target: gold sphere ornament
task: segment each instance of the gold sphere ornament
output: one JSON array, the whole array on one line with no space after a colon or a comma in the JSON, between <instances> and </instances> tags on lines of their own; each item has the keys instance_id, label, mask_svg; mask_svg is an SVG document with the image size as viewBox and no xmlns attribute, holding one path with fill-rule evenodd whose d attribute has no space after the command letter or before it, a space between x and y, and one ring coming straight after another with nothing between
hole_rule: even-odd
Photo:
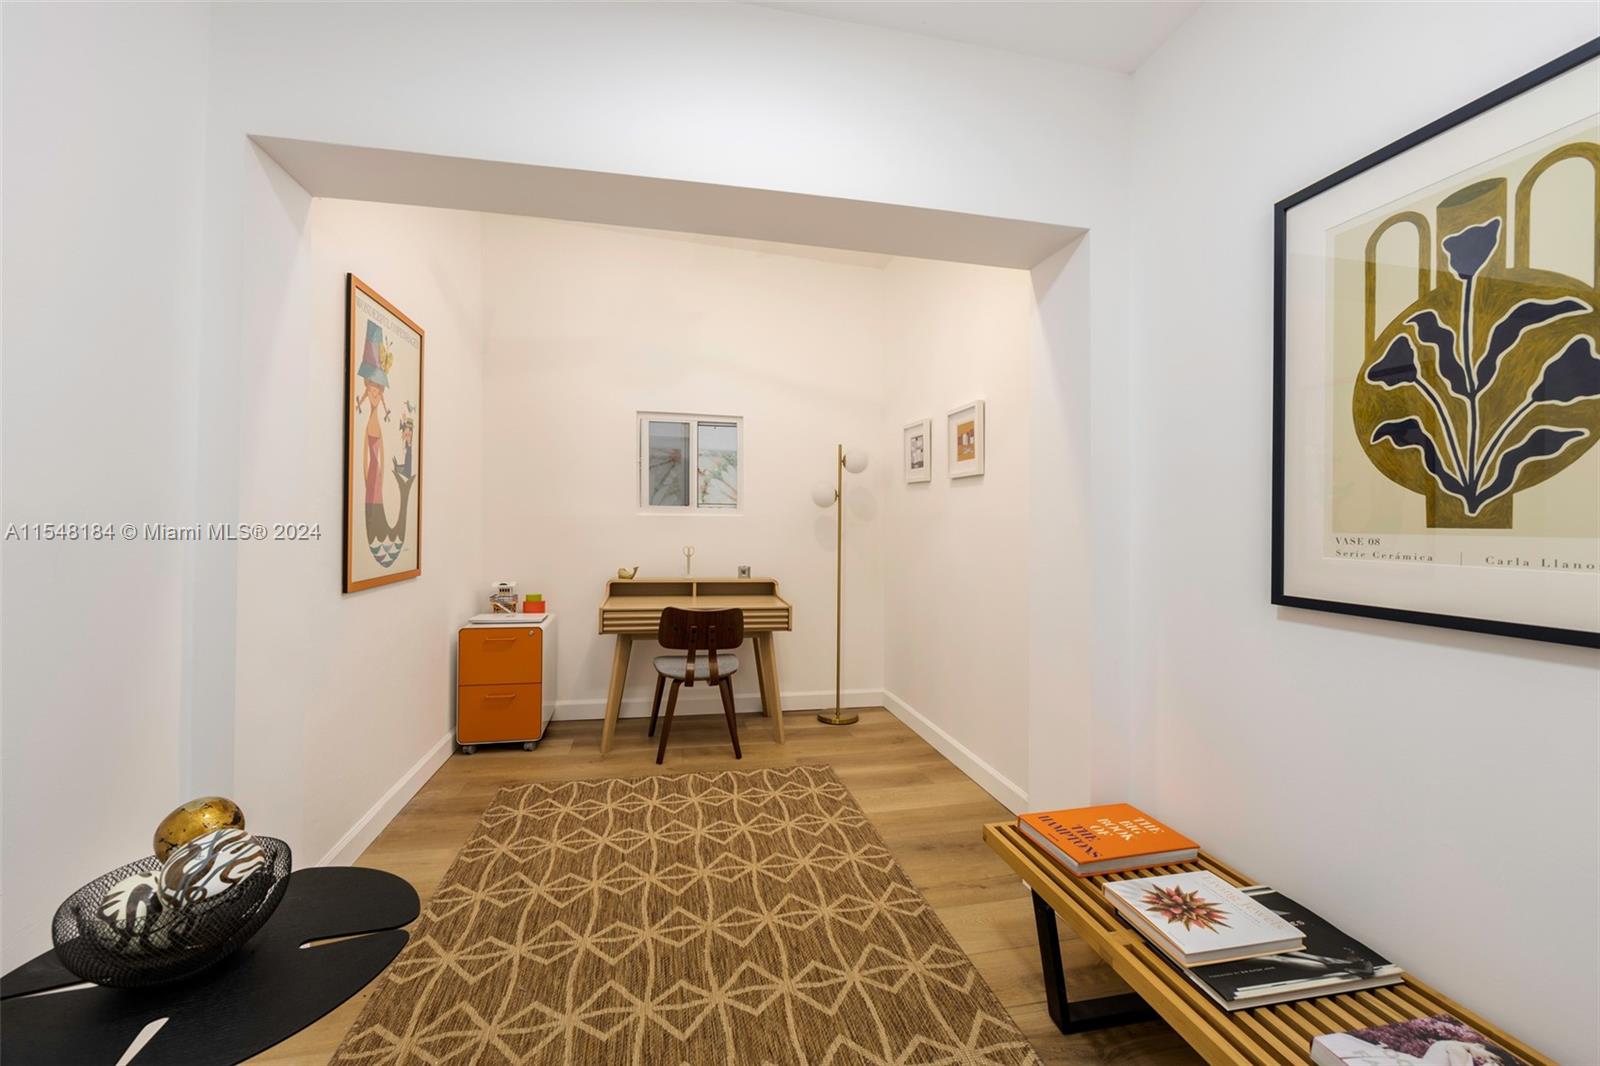
<instances>
[{"instance_id":1,"label":"gold sphere ornament","mask_svg":"<svg viewBox=\"0 0 1600 1066\"><path fill-rule=\"evenodd\" d=\"M226 828L245 829L245 817L240 807L229 798L218 796L207 796L191 800L177 807L159 823L153 839L153 850L156 857L164 862L173 850L216 830Z\"/></svg>"}]
</instances>

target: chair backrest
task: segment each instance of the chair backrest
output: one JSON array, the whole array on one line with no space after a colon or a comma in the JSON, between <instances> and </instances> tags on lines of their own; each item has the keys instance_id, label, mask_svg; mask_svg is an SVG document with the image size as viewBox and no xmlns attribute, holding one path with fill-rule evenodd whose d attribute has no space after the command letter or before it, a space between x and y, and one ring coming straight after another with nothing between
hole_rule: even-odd
<instances>
[{"instance_id":1,"label":"chair backrest","mask_svg":"<svg viewBox=\"0 0 1600 1066\"><path fill-rule=\"evenodd\" d=\"M713 652L737 648L743 641L743 611L738 608L710 610L692 610L673 607L663 608L658 630L657 640L665 649L681 651L704 651Z\"/></svg>"},{"instance_id":2,"label":"chair backrest","mask_svg":"<svg viewBox=\"0 0 1600 1066\"><path fill-rule=\"evenodd\" d=\"M743 641L743 613L741 609L691 610L673 607L663 608L656 639L666 649L687 652L688 676L693 677L696 651L706 651L710 656L708 680L715 684L719 677L716 662L717 651L737 648Z\"/></svg>"}]
</instances>

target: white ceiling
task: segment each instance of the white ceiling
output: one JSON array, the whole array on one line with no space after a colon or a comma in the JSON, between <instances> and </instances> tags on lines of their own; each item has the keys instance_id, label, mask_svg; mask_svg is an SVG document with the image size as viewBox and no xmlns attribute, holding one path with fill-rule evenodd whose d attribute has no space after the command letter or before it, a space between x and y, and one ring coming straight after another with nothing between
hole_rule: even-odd
<instances>
[{"instance_id":1,"label":"white ceiling","mask_svg":"<svg viewBox=\"0 0 1600 1066\"><path fill-rule=\"evenodd\" d=\"M1199 5L1201 0L1041 0L1033 2L951 0L947 2L871 2L867 0L754 0L758 6L908 32L1127 73L1133 72Z\"/></svg>"}]
</instances>

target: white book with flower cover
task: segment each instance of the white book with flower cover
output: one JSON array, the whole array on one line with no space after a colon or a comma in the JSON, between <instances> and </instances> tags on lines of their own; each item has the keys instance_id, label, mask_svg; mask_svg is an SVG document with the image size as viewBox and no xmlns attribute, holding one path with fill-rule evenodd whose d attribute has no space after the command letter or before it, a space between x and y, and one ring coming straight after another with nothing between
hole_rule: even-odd
<instances>
[{"instance_id":1,"label":"white book with flower cover","mask_svg":"<svg viewBox=\"0 0 1600 1066\"><path fill-rule=\"evenodd\" d=\"M1197 871L1102 883L1106 898L1130 924L1177 963L1185 967L1299 950L1304 946L1302 931L1213 873Z\"/></svg>"}]
</instances>

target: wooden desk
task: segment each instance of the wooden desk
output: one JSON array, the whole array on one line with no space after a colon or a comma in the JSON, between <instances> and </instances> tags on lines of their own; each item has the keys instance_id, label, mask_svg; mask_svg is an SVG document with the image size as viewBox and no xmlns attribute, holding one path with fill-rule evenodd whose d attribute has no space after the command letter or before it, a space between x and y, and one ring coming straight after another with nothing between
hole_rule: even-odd
<instances>
[{"instance_id":1,"label":"wooden desk","mask_svg":"<svg viewBox=\"0 0 1600 1066\"><path fill-rule=\"evenodd\" d=\"M1010 822L986 825L983 838L1032 889L1049 1014L1063 1032L1072 1033L1138 1020L1122 996L1071 1002L1067 996L1054 915L1060 914L1086 944L1124 980L1153 1012L1168 1022L1207 1062L1219 1066L1281 1066L1310 1063L1310 1042L1319 1035L1445 1013L1462 1020L1534 1066L1555 1066L1554 1061L1409 975L1399 984L1372 990L1316 997L1275 1005L1228 1012L1216 1004L1138 933L1123 922L1102 894L1103 881L1204 869L1237 886L1255 883L1202 851L1199 860L1126 873L1079 878L1064 872Z\"/></svg>"},{"instance_id":2,"label":"wooden desk","mask_svg":"<svg viewBox=\"0 0 1600 1066\"><path fill-rule=\"evenodd\" d=\"M601 740L602 755L610 750L622 700L633 642L637 638L654 639L663 608L706 609L740 608L744 613L744 630L754 645L762 712L772 717L778 742L785 742L773 632L792 630L792 606L778 594L778 581L767 578L686 578L682 579L614 579L607 582L607 593L599 608L599 633L617 636Z\"/></svg>"}]
</instances>

